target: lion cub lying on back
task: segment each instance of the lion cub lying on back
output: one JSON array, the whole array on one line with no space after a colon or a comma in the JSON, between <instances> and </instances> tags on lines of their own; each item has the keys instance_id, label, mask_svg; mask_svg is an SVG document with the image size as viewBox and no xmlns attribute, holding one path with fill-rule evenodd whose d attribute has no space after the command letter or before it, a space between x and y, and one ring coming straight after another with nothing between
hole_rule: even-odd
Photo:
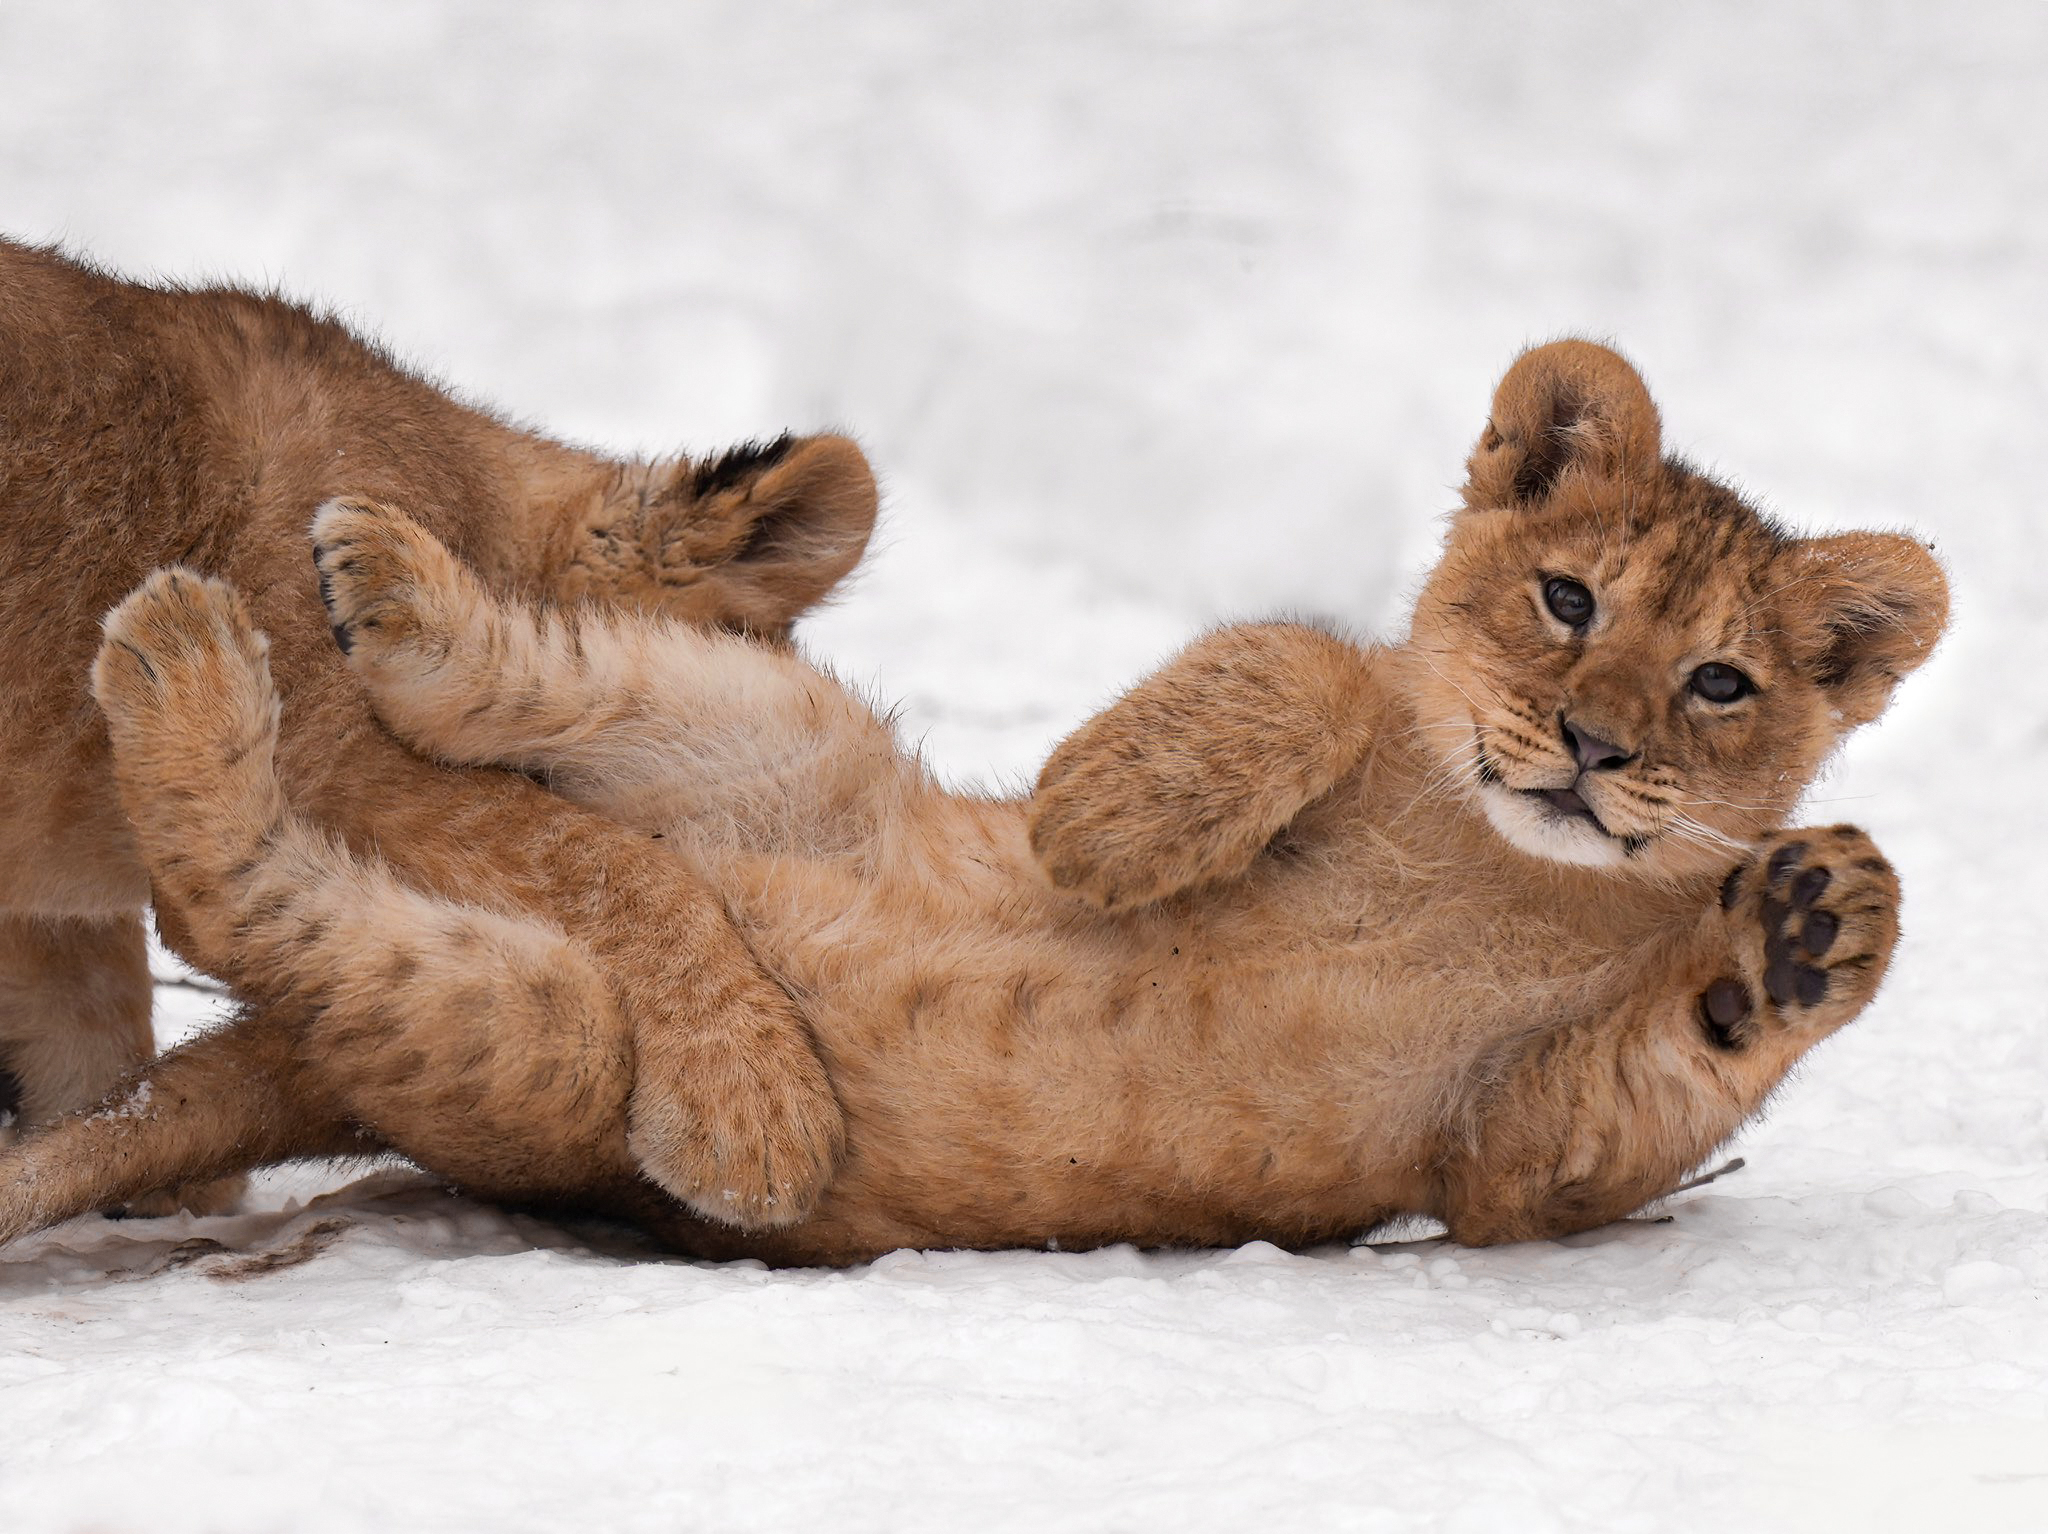
<instances>
[{"instance_id":1,"label":"lion cub lying on back","mask_svg":"<svg viewBox=\"0 0 2048 1534\"><path fill-rule=\"evenodd\" d=\"M637 1179L610 1111L629 1085L602 1074L619 1021L575 943L526 916L419 896L378 865L350 858L285 806L270 766L276 711L257 638L227 587L162 573L112 616L96 673L129 808L162 890L198 937L273 975L303 1001L380 992L389 1027L362 1039L360 1065L466 1105L439 1166L498 1196L629 1209L689 1251L846 1263L901 1245L1314 1242L1410 1212L1438 1215L1466 1243L1558 1235L1617 1218L1670 1190L1753 1113L1799 1055L1869 1003L1897 938L1897 880L1857 829L1777 829L1827 753L1926 655L1945 625L1945 581L1920 545L1888 534L1795 539L1705 476L1660 455L1658 415L1635 372L1604 348L1566 341L1523 356L1498 391L1447 546L1402 645L1367 649L1295 624L1227 628L1200 641L1059 747L1028 804L943 793L859 699L788 651L643 618L506 605L401 511L333 503L314 525L332 623L389 727L443 761L504 764L670 846L723 895L757 956L801 1002L848 1122L847 1157L814 1213L782 1232L714 1229ZM156 1183L233 1163L237 1128L221 1111L320 1118L285 1064L236 1056L233 1029L164 1061L125 1114L70 1120L0 1164L0 1236L113 1199L123 1179ZM538 1156L496 1102L529 1102L534 1082L496 1080L492 1020L524 1016L559 1029L562 1116L591 1120L586 1157ZM187 1077L234 1066L235 1089L179 1093Z\"/></svg>"}]
</instances>

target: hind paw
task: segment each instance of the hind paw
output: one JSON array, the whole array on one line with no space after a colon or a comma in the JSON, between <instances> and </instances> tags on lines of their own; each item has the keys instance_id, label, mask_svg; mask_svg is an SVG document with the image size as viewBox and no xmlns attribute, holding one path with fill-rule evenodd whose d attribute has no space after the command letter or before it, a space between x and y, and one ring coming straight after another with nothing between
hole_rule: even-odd
<instances>
[{"instance_id":1,"label":"hind paw","mask_svg":"<svg viewBox=\"0 0 2048 1534\"><path fill-rule=\"evenodd\" d=\"M130 766L152 765L183 774L242 763L268 746L275 734L279 710L267 668L267 641L254 627L236 591L225 582L176 567L156 571L106 617L91 680L121 761Z\"/></svg>"},{"instance_id":2,"label":"hind paw","mask_svg":"<svg viewBox=\"0 0 2048 1534\"><path fill-rule=\"evenodd\" d=\"M779 1009L765 993L759 1001L776 1026L752 1019L739 1028L700 1027L687 1033L640 1034L629 1117L628 1145L644 1173L696 1213L716 1223L754 1230L781 1228L799 1222L813 1211L844 1150L844 1117L808 1037L792 1014L772 1018Z\"/></svg>"}]
</instances>

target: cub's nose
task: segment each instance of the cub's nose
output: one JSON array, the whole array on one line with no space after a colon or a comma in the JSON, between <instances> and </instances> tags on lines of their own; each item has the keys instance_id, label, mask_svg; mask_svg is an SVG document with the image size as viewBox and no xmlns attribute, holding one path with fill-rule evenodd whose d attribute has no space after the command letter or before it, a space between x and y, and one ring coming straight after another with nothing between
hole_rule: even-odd
<instances>
[{"instance_id":1,"label":"cub's nose","mask_svg":"<svg viewBox=\"0 0 2048 1534\"><path fill-rule=\"evenodd\" d=\"M1591 771L1608 770L1621 767L1634 759L1634 753L1591 733L1567 720L1560 719L1560 728L1565 744L1583 770Z\"/></svg>"}]
</instances>

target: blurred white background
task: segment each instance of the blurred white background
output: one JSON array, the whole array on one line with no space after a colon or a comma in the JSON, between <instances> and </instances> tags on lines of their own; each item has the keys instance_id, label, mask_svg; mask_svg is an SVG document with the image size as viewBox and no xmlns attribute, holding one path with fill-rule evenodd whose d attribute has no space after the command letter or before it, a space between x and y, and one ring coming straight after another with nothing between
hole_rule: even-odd
<instances>
[{"instance_id":1,"label":"blurred white background","mask_svg":"<svg viewBox=\"0 0 2048 1534\"><path fill-rule=\"evenodd\" d=\"M276 284L331 305L471 394L578 439L654 451L827 422L857 430L892 482L895 537L921 540L934 525L991 554L1078 560L1100 594L1214 614L1298 604L1378 625L1399 617L1406 575L1426 560L1492 383L1518 346L1567 332L1612 337L1641 363L1664 404L1672 438L1804 522L1906 524L1936 532L1968 582L2030 583L2001 516L2035 492L2048 270L2048 155L2041 152L2048 21L2038 4L1128 5L399 4L128 5L86 2L0 10L0 219L14 236L63 240L127 271ZM947 647L1011 644L1035 608L949 613ZM1127 678L1131 656L1103 656L1102 688Z\"/></svg>"},{"instance_id":2,"label":"blurred white background","mask_svg":"<svg viewBox=\"0 0 2048 1534\"><path fill-rule=\"evenodd\" d=\"M1797 524L1912 526L1937 539L1957 582L1952 642L1819 793L1814 817L1870 824L1908 874L1908 946L1874 1013L1817 1057L1745 1149L1752 1167L1655 1226L1584 1247L1339 1256L914 1258L847 1279L612 1263L480 1210L370 1226L312 1265L236 1291L187 1273L122 1279L171 1233L81 1227L0 1262L0 1503L16 1527L326 1528L401 1526L785 1527L821 1515L851 1527L1230 1527L1261 1513L1329 1527L1747 1527L1822 1505L1859 1527L2048 1522L2048 1126L2040 752L2048 742L2041 429L2048 408L2048 9L2038 4L887 4L12 4L0 9L0 231L64 243L130 273L272 285L332 306L420 366L522 419L614 448L663 451L830 423L858 433L890 486L885 540L853 594L809 631L823 655L893 698L950 777L1026 778L1053 739L1206 620L1289 607L1397 627L1499 373L1522 344L1570 332L1612 338L1645 368L1674 446L1732 476ZM117 1491L100 1474L113 1438L159 1496Z\"/></svg>"}]
</instances>

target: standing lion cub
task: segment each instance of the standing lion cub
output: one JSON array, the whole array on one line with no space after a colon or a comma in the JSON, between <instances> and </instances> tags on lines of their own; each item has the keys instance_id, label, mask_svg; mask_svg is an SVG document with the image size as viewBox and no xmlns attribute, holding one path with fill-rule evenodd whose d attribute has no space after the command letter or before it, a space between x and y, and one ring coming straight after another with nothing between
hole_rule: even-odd
<instances>
[{"instance_id":1,"label":"standing lion cub","mask_svg":"<svg viewBox=\"0 0 2048 1534\"><path fill-rule=\"evenodd\" d=\"M800 1001L847 1121L847 1156L814 1210L785 1229L750 1234L705 1223L637 1178L615 1153L620 1020L577 939L478 886L464 902L427 896L375 858L347 853L289 804L272 765L278 713L259 637L230 587L174 570L157 574L110 617L94 677L142 854L200 950L306 1010L378 999L351 1064L378 1092L431 1091L466 1108L419 1160L495 1195L631 1211L684 1250L837 1264L903 1245L1315 1242L1411 1212L1439 1216L1466 1243L1553 1236L1611 1221L1670 1191L1755 1111L1797 1058L1868 1005L1896 943L1898 882L1856 828L1781 828L1824 757L1924 659L1945 626L1945 580L1922 546L1892 534L1797 538L1660 449L1659 417L1634 370L1603 347L1566 341L1525 354L1500 385L1445 549L1403 643L1365 648L1309 626L1262 624L1211 633L1059 746L1029 802L990 802L940 791L861 701L789 651L651 619L543 609L497 597L404 510L360 500L330 503L313 528L330 621L384 722L439 761L511 767L668 849L719 891L762 964ZM74 1116L0 1161L0 1238L103 1203L136 1185L246 1165L250 1124L296 1127L264 1142L272 1158L326 1143L340 1108L244 1024L160 1061L112 1114ZM489 994L501 1031L550 1016L593 1047L554 1079L551 1135L523 1136L517 1108L534 1090L504 1050L447 1048L466 998Z\"/></svg>"},{"instance_id":2,"label":"standing lion cub","mask_svg":"<svg viewBox=\"0 0 2048 1534\"><path fill-rule=\"evenodd\" d=\"M510 774L454 771L411 756L379 728L330 640L302 534L316 507L339 493L398 498L498 590L527 599L609 602L777 637L859 560L876 512L875 482L859 449L842 437L791 439L694 461L617 462L509 426L411 375L337 323L270 295L125 282L60 255L0 239L0 1120L11 1106L29 1127L93 1101L150 1054L150 990L142 917L153 880L178 879L178 861L148 866L117 798L105 727L87 683L105 612L154 568L174 563L232 581L270 638L269 663L287 706L276 758L297 809L396 866L412 887L450 897L486 887L500 908L545 914L572 934L629 1024L607 1069L634 1072L625 1125L637 1164L666 1189L714 1217L742 1224L786 1223L825 1185L841 1142L841 1119L801 1018L748 954L703 885L657 847ZM234 954L211 949L215 970L267 1016L256 1024L381 1141L427 1156L458 1104L416 1078L381 1098L351 1063L359 1033L376 1025L381 994L292 1009ZM543 1078L582 1045L540 1019L493 1042L523 1060L535 1084L524 1136L545 1138L554 1119ZM158 901L157 916L171 944L196 959L174 902Z\"/></svg>"}]
</instances>

